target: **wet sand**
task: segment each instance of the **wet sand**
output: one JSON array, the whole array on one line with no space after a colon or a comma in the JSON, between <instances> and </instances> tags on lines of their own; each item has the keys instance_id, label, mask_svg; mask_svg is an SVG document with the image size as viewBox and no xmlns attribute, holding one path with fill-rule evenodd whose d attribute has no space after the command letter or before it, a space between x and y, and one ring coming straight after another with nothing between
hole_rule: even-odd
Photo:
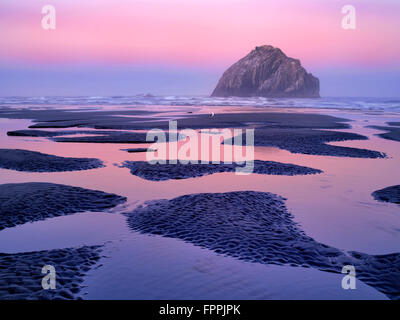
<instances>
[{"instance_id":1,"label":"wet sand","mask_svg":"<svg viewBox=\"0 0 400 320\"><path fill-rule=\"evenodd\" d=\"M380 126L371 126L372 128L383 131L387 131L384 133L380 133L376 135L379 136L379 137L390 140L399 141L400 143L400 128L396 127ZM387 123L397 127L399 124L400 123L393 122L391 123Z\"/></svg>"},{"instance_id":2,"label":"wet sand","mask_svg":"<svg viewBox=\"0 0 400 320\"><path fill-rule=\"evenodd\" d=\"M344 132L320 130L302 129L279 129L256 128L254 146L268 146L277 147L295 153L330 156L364 158L383 158L387 155L383 153L371 150L362 149L337 146L327 144L328 142L332 142L354 140L368 140L368 138L359 134ZM229 139L225 142L231 144L233 140Z\"/></svg>"},{"instance_id":3,"label":"wet sand","mask_svg":"<svg viewBox=\"0 0 400 320\"><path fill-rule=\"evenodd\" d=\"M0 149L0 168L9 169L18 171L35 172L56 172L73 171L86 170L104 167L102 160L91 158L83 158L61 157L27 150L13 149Z\"/></svg>"},{"instance_id":4,"label":"wet sand","mask_svg":"<svg viewBox=\"0 0 400 320\"><path fill-rule=\"evenodd\" d=\"M122 149L120 150L125 151L129 153L138 153L149 152L153 152L157 151L155 149L145 148L129 148L127 149Z\"/></svg>"},{"instance_id":5,"label":"wet sand","mask_svg":"<svg viewBox=\"0 0 400 320\"><path fill-rule=\"evenodd\" d=\"M397 186L392 186L373 192L372 195L375 199L379 201L386 202L394 203L400 205L400 185L395 185Z\"/></svg>"},{"instance_id":6,"label":"wet sand","mask_svg":"<svg viewBox=\"0 0 400 320\"><path fill-rule=\"evenodd\" d=\"M0 118L19 119L32 119L35 123L28 128L69 128L76 127L83 128L136 130L157 128L164 129L168 129L168 121L171 115L166 112L159 112L140 110L100 111L93 111L85 112L79 109L65 110L60 109L44 110L9 109L0 107ZM195 129L208 128L235 128L247 126L248 123L255 123L266 125L271 128L302 128L325 129L344 129L350 127L348 119L341 118L320 114L313 114L291 113L274 112L232 113L226 112L215 114L213 117L208 114L191 114L183 113L179 115L178 128L191 128ZM154 117L147 117L152 114Z\"/></svg>"},{"instance_id":7,"label":"wet sand","mask_svg":"<svg viewBox=\"0 0 400 320\"><path fill-rule=\"evenodd\" d=\"M221 254L226 254L238 259L259 263L285 265L316 268L323 271L341 273L343 265L354 265L358 273L358 278L382 292L392 299L400 299L400 271L397 266L400 262L400 253L385 255L373 256L357 252L342 252L335 248L317 242L308 236L294 223L292 214L288 212L282 197L273 194L249 191L224 193L207 193L187 195L170 200L160 200L152 201L128 214L128 224L134 230L144 233L168 237L177 238L214 251Z\"/></svg>"},{"instance_id":8,"label":"wet sand","mask_svg":"<svg viewBox=\"0 0 400 320\"><path fill-rule=\"evenodd\" d=\"M63 185L49 183L35 182L29 183L5 184L0 185L0 230L29 222L47 219L53 217L87 211L100 211L112 208L127 200L123 197L98 191Z\"/></svg>"},{"instance_id":9,"label":"wet sand","mask_svg":"<svg viewBox=\"0 0 400 320\"><path fill-rule=\"evenodd\" d=\"M84 246L86 247L61 249L13 254L6 254L0 253L0 300L41 300L45 299L58 300L82 299L82 283L87 272L100 260L101 246ZM55 268L56 276L56 288L52 289L44 290L41 285L42 279L47 274L42 274L42 268L47 265L51 265Z\"/></svg>"},{"instance_id":10,"label":"wet sand","mask_svg":"<svg viewBox=\"0 0 400 320\"><path fill-rule=\"evenodd\" d=\"M251 269L244 260L264 266L276 263L283 270L292 265L297 267L291 274L301 283L294 275L307 265L317 270L338 272L340 262L354 263L361 272L360 279L391 298L397 298L392 286L397 282L391 278L397 275L398 255L384 253L400 251L396 243L396 212L392 204L375 204L370 191L397 183L396 170L389 172L394 158L398 157L394 142L372 137L373 129L364 130L359 121L347 121L346 115L337 117L296 112L268 112L215 114L214 118L207 114L190 114L172 115L167 112L111 111L66 112L57 110L49 112L8 109L2 109L0 117L15 119L32 119L37 123L10 128L9 132L21 131L33 126L55 129L49 133L35 132L11 134L2 140L6 148L14 144L25 149L33 149L49 155L98 158L106 166L96 170L56 173L27 173L0 169L2 180L8 182L49 181L99 190L128 198L128 206L133 207L145 200L153 200L156 208L161 198L167 198L164 203L174 202L177 197L195 197L198 192L208 193L211 203L203 208L205 212L219 203L224 206L232 205L233 219L225 222L223 214L228 212L222 209L215 213L217 218L224 221L220 227L222 240L235 239L234 232L247 227L237 225L239 210L247 210L249 228L242 244L246 250L238 252L239 256L234 256L225 242L217 242L234 261L221 257L220 279L216 283L221 285L219 298L225 297L236 286L227 284L229 267L234 265L240 275L237 280L242 281L253 273L239 271ZM264 174L238 178L231 172L215 172L198 175L197 168L192 173L189 167L181 173L184 178L196 175L194 179L170 179L170 172L165 173L168 180L160 179L161 173L145 169L147 181L129 174L129 168L122 168L113 164L143 161L144 154L120 152L121 144L133 142L141 132L120 132L120 130L140 130L144 128L167 128L168 119L181 119L182 115L190 118L178 120L179 128L211 128L256 127L256 157L265 162L273 160L277 165ZM179 241L183 237L192 244L198 245L211 239L219 227L209 233L199 228L189 229L193 203L182 201L175 207L182 209L181 237L169 220L173 215L169 210L162 225L157 220L144 224L149 229L159 227L159 235L174 237L178 242L174 264L187 266L174 275L174 266L167 267L169 275L163 274L153 261L162 259L155 256L145 237L139 243L129 240L129 244L120 260L113 260L117 254L119 238L113 238L116 250L110 253L113 258L103 261L110 265L108 269L116 286L110 285L106 271L101 268L90 271L85 280L90 281L89 297L95 297L97 288L100 296L118 291L117 297L154 297L156 288L165 293L164 298L181 297L184 292L195 298L204 298L208 287L198 288L200 282L187 284L182 280L185 276L202 281L206 279L209 287L213 286L212 280L213 267L199 267L203 275L198 279L183 255L196 257L200 253ZM268 207L262 213L269 213L270 223L279 225L278 229L266 229L267 235L279 240L274 249L258 242L257 227L253 220L258 203L252 203L248 189L269 194L261 196L259 205ZM69 221L84 221L78 214L76 220L69 216L61 217L66 229L60 228L53 242L56 250L64 250L56 244L64 238L74 238L77 222L67 228ZM276 175L283 163L291 163L304 169L324 171L317 175L295 176ZM236 298L267 297L285 297L285 293L268 295L268 279L263 270L257 267L257 276L265 281L264 292L255 294L250 289L243 295L234 291ZM100 211L114 201L100 196L100 201L87 197L87 206L78 211ZM310 246L310 250L317 249L310 258L304 254L301 247L288 247L279 241L280 237L290 237ZM174 293L155 283L153 278L142 279L139 273L152 269L160 274L159 280L182 290ZM216 194L237 190L237 199L248 203L243 206L233 206L235 201L226 196L228 203ZM38 209L45 201L49 212L60 204L53 201L57 196L46 199L43 192L33 198L39 198ZM143 287L138 288L133 281L127 289L126 278L119 270L129 269L136 282L143 279ZM15 228L10 224L6 230L17 236L25 234L25 225ZM57 218L32 223L33 231L38 225L46 230ZM135 267L140 264L130 252L143 251L143 269ZM278 196L272 196L266 190L287 197L287 209L282 207ZM131 230L123 237L136 239L138 227L131 225ZM23 196L25 191L10 191L12 195L22 193L19 202L28 207ZM73 202L88 194L88 190L80 190ZM78 134L104 136L100 137L66 137ZM89 235L96 225L92 222L86 226ZM121 207L118 213L139 212ZM258 256L268 250L266 263ZM28 211L29 221L53 217L54 215L33 219ZM383 173L377 176L371 168L381 169ZM363 297L367 290L362 288L356 295ZM204 246L210 250L209 256L219 248ZM94 243L101 245L109 239L99 239ZM170 243L162 237L156 241L162 244ZM331 293L325 291L321 297L329 298ZM78 212L76 208L70 209L68 204L64 210ZM287 287L286 298L294 292ZM35 252L49 241L43 240ZM81 131L64 128L88 128ZM113 217L106 226L112 228ZM77 247L86 242L76 240ZM378 269L387 271L376 276ZM94 285L91 276L99 280ZM104 130L119 129L118 133ZM364 253L352 252L361 248ZM297 224L298 220L302 222L302 229ZM331 262L340 257L336 265ZM317 287L317 280L310 280ZM378 256L370 251L385 255ZM137 147L146 149L147 145Z\"/></svg>"},{"instance_id":11,"label":"wet sand","mask_svg":"<svg viewBox=\"0 0 400 320\"><path fill-rule=\"evenodd\" d=\"M58 131L35 130L31 130L27 129L29 130L20 130L8 131L7 134L8 136L33 137L54 137L68 135L86 135L93 134L93 131L78 130ZM108 135L112 133L119 134L117 133L122 133L124 132L112 131L105 131L97 130L95 135Z\"/></svg>"},{"instance_id":12,"label":"wet sand","mask_svg":"<svg viewBox=\"0 0 400 320\"><path fill-rule=\"evenodd\" d=\"M183 164L178 162L177 164L150 164L144 161L125 161L122 165L122 167L128 168L132 174L147 180L156 181L163 181L173 179L185 179L199 177L216 173L231 172L235 172L238 168L242 168L245 166L234 163L232 164L189 164ZM320 170L301 166L270 161L254 160L254 168L249 169L249 173L272 175L286 175L288 176L299 175L315 174L323 172Z\"/></svg>"}]
</instances>

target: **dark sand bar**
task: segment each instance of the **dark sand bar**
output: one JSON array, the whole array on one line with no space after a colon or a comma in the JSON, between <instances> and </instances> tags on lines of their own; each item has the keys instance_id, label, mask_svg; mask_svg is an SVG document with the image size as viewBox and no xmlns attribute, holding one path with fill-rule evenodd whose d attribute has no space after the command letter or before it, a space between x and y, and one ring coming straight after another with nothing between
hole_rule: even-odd
<instances>
[{"instance_id":1,"label":"dark sand bar","mask_svg":"<svg viewBox=\"0 0 400 320\"><path fill-rule=\"evenodd\" d=\"M125 161L122 166L130 169L131 174L132 174L147 180L160 181L174 179L185 179L204 176L216 173L233 172L238 168L243 167L243 165L239 165L235 163L229 164L222 163L218 164L183 164L179 162L176 164L153 164L143 161ZM257 174L278 175L286 175L290 176L295 175L304 175L321 173L321 170L290 164L268 161L255 160L253 172Z\"/></svg>"},{"instance_id":2,"label":"dark sand bar","mask_svg":"<svg viewBox=\"0 0 400 320\"><path fill-rule=\"evenodd\" d=\"M160 115L157 117L143 117L143 115L151 115L155 112L141 110L117 111L105 111L79 112L79 110L28 110L0 108L0 118L19 119L31 119L36 123L29 128L52 128L83 127L101 129L112 129L135 130L159 128L160 129L168 129L169 125L170 115L164 114L168 119L164 118ZM349 120L332 116L319 114L274 112L254 112L252 113L217 113L212 117L208 114L186 114L184 118L178 117L178 128L182 129L187 128L197 129L208 128L238 128L246 126L249 123L255 123L261 125L267 125L272 128L302 128L325 129L343 129L350 128ZM138 114L142 117L133 117Z\"/></svg>"},{"instance_id":3,"label":"dark sand bar","mask_svg":"<svg viewBox=\"0 0 400 320\"><path fill-rule=\"evenodd\" d=\"M37 221L53 217L67 215L79 212L91 211L96 212L112 208L126 201L126 198L120 196L99 191L64 185L49 183L30 182L32 183L26 183L4 184L0 185L0 230L29 222Z\"/></svg>"},{"instance_id":4,"label":"dark sand bar","mask_svg":"<svg viewBox=\"0 0 400 320\"><path fill-rule=\"evenodd\" d=\"M55 299L59 300L74 299L80 299L84 297L80 294L85 274L97 263L101 256L101 246L85 246L78 248L72 248L11 254L0 253L0 300L32 300ZM44 290L42 287L42 280L45 274L42 274L42 268L47 265L54 266L56 273L56 289Z\"/></svg>"},{"instance_id":5,"label":"dark sand bar","mask_svg":"<svg viewBox=\"0 0 400 320\"><path fill-rule=\"evenodd\" d=\"M67 110L57 109L40 110L18 109L13 109L5 107L0 107L0 118L19 119L31 119L36 123L29 127L32 128L59 128L82 127L92 127L95 125L118 123L128 123L138 121L150 121L155 119L153 111L140 110L96 111L79 108Z\"/></svg>"},{"instance_id":6,"label":"dark sand bar","mask_svg":"<svg viewBox=\"0 0 400 320\"><path fill-rule=\"evenodd\" d=\"M155 152L156 150L148 148L130 148L126 149L122 149L120 150L125 151L129 153L136 153L151 152Z\"/></svg>"},{"instance_id":7,"label":"dark sand bar","mask_svg":"<svg viewBox=\"0 0 400 320\"><path fill-rule=\"evenodd\" d=\"M400 205L400 185L394 185L396 186L392 186L373 192L372 195L376 200L383 202L387 202L394 203Z\"/></svg>"},{"instance_id":8,"label":"dark sand bar","mask_svg":"<svg viewBox=\"0 0 400 320\"><path fill-rule=\"evenodd\" d=\"M396 141L400 141L400 129L399 127L379 126L368 126L369 128L378 129L376 130L386 131L385 133L381 133L377 134L376 135L384 139ZM400 123L396 122L392 122L394 123L388 123L390 124L394 126L395 126Z\"/></svg>"},{"instance_id":9,"label":"dark sand bar","mask_svg":"<svg viewBox=\"0 0 400 320\"><path fill-rule=\"evenodd\" d=\"M127 213L129 226L134 230L143 233L175 238L242 260L258 263L310 267L329 272L341 273L343 265L354 265L357 271L357 278L393 299L400 299L400 253L373 256L357 252L344 252L340 250L318 242L310 237L293 221L293 217L286 207L282 197L269 193L249 191L238 191L240 192L194 194L181 196L170 200L149 201L146 205L139 207L131 213Z\"/></svg>"},{"instance_id":10,"label":"dark sand bar","mask_svg":"<svg viewBox=\"0 0 400 320\"><path fill-rule=\"evenodd\" d=\"M303 129L299 128L295 129L275 128L257 128L255 131L255 137L254 146L268 146L277 147L295 153L330 156L364 158L383 158L387 156L385 154L377 151L363 149L329 145L328 142L334 142L352 140L368 140L368 137L354 133L334 131L307 129ZM232 139L227 139L226 143L232 144Z\"/></svg>"},{"instance_id":11,"label":"dark sand bar","mask_svg":"<svg viewBox=\"0 0 400 320\"><path fill-rule=\"evenodd\" d=\"M95 130L97 131L79 130L57 131L51 131L41 130L29 129L27 130L22 130L8 131L7 134L9 136L32 137L52 137L68 135L82 135L86 134L107 135L113 133L123 133L120 131L105 131Z\"/></svg>"},{"instance_id":12,"label":"dark sand bar","mask_svg":"<svg viewBox=\"0 0 400 320\"><path fill-rule=\"evenodd\" d=\"M72 171L85 170L99 168L104 166L101 160L93 158L83 158L61 157L28 150L12 149L0 149L0 168L8 169L12 170L30 172L59 172Z\"/></svg>"},{"instance_id":13,"label":"dark sand bar","mask_svg":"<svg viewBox=\"0 0 400 320\"><path fill-rule=\"evenodd\" d=\"M116 134L114 133L110 133L105 135L101 135L81 137L57 137L51 139L54 141L59 142L82 143L123 143L121 144L130 143L148 143L146 140L146 133L138 132L134 132L130 133L120 133ZM92 134L96 134L96 132L92 132Z\"/></svg>"},{"instance_id":14,"label":"dark sand bar","mask_svg":"<svg viewBox=\"0 0 400 320\"><path fill-rule=\"evenodd\" d=\"M186 114L184 118L179 118L177 122L178 129L190 128L195 129L224 128L245 128L250 124L256 128L255 137L255 146L272 146L287 150L294 153L346 157L369 158L384 158L385 154L377 151L328 145L329 142L352 140L368 140L366 136L353 133L319 130L317 129L350 129L350 120L322 114L271 112L254 112L252 113L218 113L213 116L206 114ZM34 128L59 128L65 125L69 127L88 127L98 129L139 130L157 129L168 130L170 117L168 120L161 117L154 119L131 117L136 114L142 115L143 110L125 111L105 111L83 112L59 110L43 111L15 110L11 111L7 109L7 112L0 112L0 117L9 118L30 118L38 124L29 127ZM52 139L57 142L98 143L146 143L146 132L99 132L99 136L75 137L61 137L57 134L53 134ZM60 125L64 121L69 123ZM90 133L96 135L96 131Z\"/></svg>"}]
</instances>

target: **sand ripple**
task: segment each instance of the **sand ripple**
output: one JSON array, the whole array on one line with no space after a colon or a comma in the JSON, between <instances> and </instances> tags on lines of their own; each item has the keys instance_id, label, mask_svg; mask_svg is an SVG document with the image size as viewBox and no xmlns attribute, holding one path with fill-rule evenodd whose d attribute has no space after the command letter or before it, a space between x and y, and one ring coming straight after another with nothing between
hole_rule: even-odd
<instances>
[{"instance_id":1,"label":"sand ripple","mask_svg":"<svg viewBox=\"0 0 400 320\"><path fill-rule=\"evenodd\" d=\"M57 172L74 171L85 170L104 167L103 163L101 160L93 158L83 158L61 157L28 150L14 149L0 149L0 168L29 172Z\"/></svg>"},{"instance_id":2,"label":"sand ripple","mask_svg":"<svg viewBox=\"0 0 400 320\"><path fill-rule=\"evenodd\" d=\"M12 254L8 254L0 253L0 300L10 299L14 300L33 299L78 299L83 297L80 293L82 288L81 284L86 272L90 270L97 262L100 258L101 246L86 246L79 248L72 248ZM56 289L48 290L44 290L41 283L43 278L46 274L41 274L42 268L44 265L51 265L55 267L56 275Z\"/></svg>"},{"instance_id":3,"label":"sand ripple","mask_svg":"<svg viewBox=\"0 0 400 320\"><path fill-rule=\"evenodd\" d=\"M396 186L392 186L373 192L372 195L376 200L384 202L388 202L395 203L400 205L400 185L394 185Z\"/></svg>"},{"instance_id":4,"label":"sand ripple","mask_svg":"<svg viewBox=\"0 0 400 320\"><path fill-rule=\"evenodd\" d=\"M293 216L287 211L282 197L269 193L247 191L223 193L209 193L186 195L170 200L151 201L128 214L128 224L133 230L146 233L181 239L202 247L243 260L259 263L310 267L329 272L340 273L344 265L352 265L356 267L357 278L385 294L392 299L400 299L400 253L374 256L356 252L345 252L318 242L305 234L293 220Z\"/></svg>"},{"instance_id":5,"label":"sand ripple","mask_svg":"<svg viewBox=\"0 0 400 320\"><path fill-rule=\"evenodd\" d=\"M235 163L231 164L189 164L182 164L178 162L177 164L150 164L144 161L125 161L122 166L130 169L131 174L135 175L147 180L160 181L174 179L187 179L216 173L229 172L235 172L236 169L242 167ZM317 169L291 164L282 163L271 161L267 161L255 160L253 172L257 174L280 175L304 175L321 173L322 171Z\"/></svg>"},{"instance_id":6,"label":"sand ripple","mask_svg":"<svg viewBox=\"0 0 400 320\"><path fill-rule=\"evenodd\" d=\"M29 222L41 220L52 217L72 214L74 213L88 211L102 211L115 206L126 201L126 198L113 194L106 193L99 191L64 185L49 183L43 183L34 182L30 183L4 184L0 185L0 230Z\"/></svg>"}]
</instances>

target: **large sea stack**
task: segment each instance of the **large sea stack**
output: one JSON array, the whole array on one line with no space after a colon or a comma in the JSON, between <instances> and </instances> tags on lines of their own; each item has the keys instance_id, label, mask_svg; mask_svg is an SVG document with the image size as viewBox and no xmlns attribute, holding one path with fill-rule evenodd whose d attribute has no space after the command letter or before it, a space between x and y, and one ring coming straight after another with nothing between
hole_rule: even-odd
<instances>
[{"instance_id":1,"label":"large sea stack","mask_svg":"<svg viewBox=\"0 0 400 320\"><path fill-rule=\"evenodd\" d=\"M301 65L300 61L286 56L279 48L275 48L269 45L254 48L248 55L241 59L224 72L212 94L215 97L224 97L231 96L250 97L255 96L281 98L299 97L302 98L319 98L319 79L308 73Z\"/></svg>"}]
</instances>

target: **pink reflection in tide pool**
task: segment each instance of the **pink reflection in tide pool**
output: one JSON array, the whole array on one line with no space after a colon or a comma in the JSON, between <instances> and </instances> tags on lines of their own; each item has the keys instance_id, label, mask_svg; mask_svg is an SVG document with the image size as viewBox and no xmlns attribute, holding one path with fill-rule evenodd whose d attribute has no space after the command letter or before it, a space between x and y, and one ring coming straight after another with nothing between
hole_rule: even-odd
<instances>
[{"instance_id":1,"label":"pink reflection in tide pool","mask_svg":"<svg viewBox=\"0 0 400 320\"><path fill-rule=\"evenodd\" d=\"M55 143L44 138L8 137L6 131L28 128L30 121L0 119L0 148L20 148L68 157L92 157L104 160L106 167L92 170L61 173L27 173L0 169L0 183L12 183L36 181L59 183L104 191L128 197L127 204L113 209L111 214L103 213L85 213L32 223L5 230L0 232L0 252L19 252L106 242L106 247L113 259L105 259L105 268L90 272L88 297L97 298L150 298L172 298L175 294L165 288L160 289L155 279L163 279L171 285L181 284L182 272L186 274L187 283L182 292L191 293L197 281L216 282L221 288L224 281L223 273L230 269L238 273L238 283L246 278L254 290L253 295L244 286L232 284L232 289L243 290L243 295L233 297L273 298L286 297L299 297L298 288L313 287L317 290L304 295L310 297L343 298L343 292L335 291L336 276L314 270L306 271L300 268L259 266L220 256L178 240L140 235L129 230L121 213L147 200L174 198L181 195L192 193L250 190L276 193L288 199L286 203L295 220L306 233L317 241L344 250L354 250L372 254L400 252L400 209L397 205L377 202L370 196L373 191L392 185L399 184L400 174L398 167L400 152L398 142L381 139L373 134L380 132L364 125L382 124L390 120L399 120L398 116L385 115L379 116L358 112L328 111L333 114L354 120L351 131L368 136L370 140L341 142L334 145L364 148L388 153L388 159L360 159L293 154L287 151L269 147L255 147L255 159L276 161L301 165L323 170L322 174L304 176L240 175L224 173L177 181L148 181L130 174L129 170L116 166L127 160L145 160L145 154L120 151L127 148L147 147L148 144L117 144ZM282 292L262 291L255 279L263 279L265 288L282 288L266 272L283 279L288 276L299 285ZM124 293L124 280L115 269L130 273L129 280L142 283ZM380 297L372 288L362 285L354 298ZM203 281L191 268L195 265L199 268L210 268L216 272L205 273ZM171 267L170 276L165 275L162 270L173 261L176 267ZM161 290L166 296L159 296L150 290ZM197 296L208 297L205 293L198 288ZM219 289L220 298L228 295L223 289ZM214 261L215 266L203 265L205 261ZM102 284L97 281L103 277L109 279ZM116 289L108 290L111 284L117 285ZM149 279L145 281L140 277L144 274ZM251 273L258 275L251 281ZM23 239L37 239L30 242ZM171 256L164 254L167 249Z\"/></svg>"}]
</instances>

